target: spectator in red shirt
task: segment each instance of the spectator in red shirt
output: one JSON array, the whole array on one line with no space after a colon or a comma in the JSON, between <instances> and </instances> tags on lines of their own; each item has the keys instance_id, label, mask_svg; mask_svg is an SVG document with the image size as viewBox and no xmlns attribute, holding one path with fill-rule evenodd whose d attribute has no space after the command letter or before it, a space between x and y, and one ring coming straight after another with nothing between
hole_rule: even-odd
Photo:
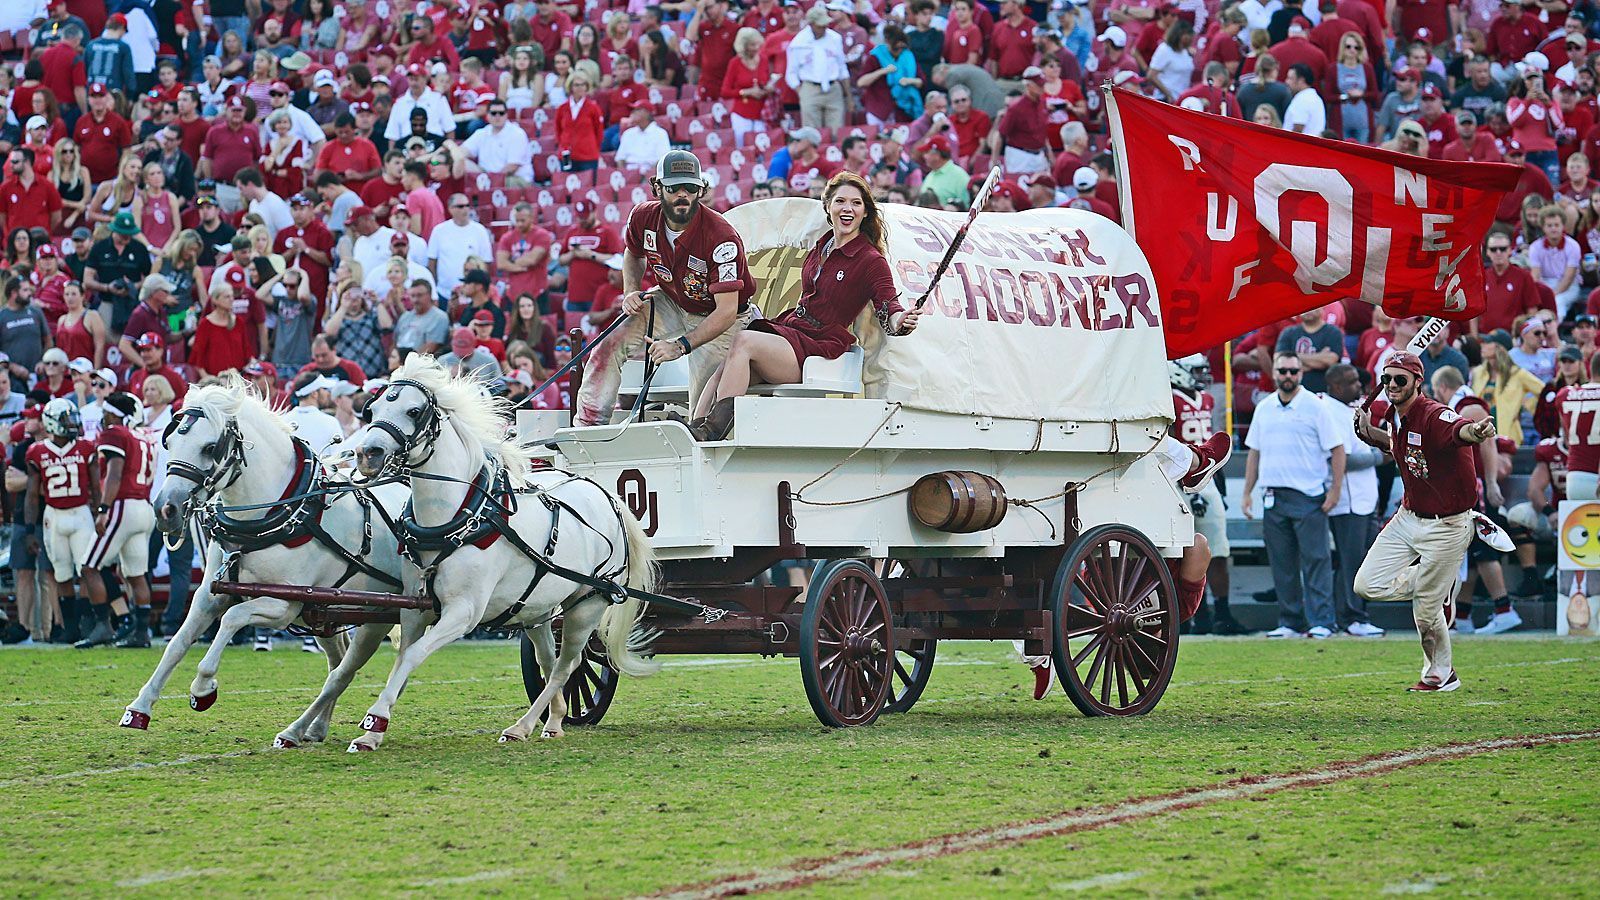
<instances>
[{"instance_id":1,"label":"spectator in red shirt","mask_svg":"<svg viewBox=\"0 0 1600 900\"><path fill-rule=\"evenodd\" d=\"M1511 264L1512 243L1509 236L1500 232L1492 232L1486 240L1485 249L1490 265L1484 269L1485 312L1469 324L1471 334L1486 334L1499 329L1510 329L1519 316L1547 307L1553 309L1553 304L1545 304L1536 288L1535 279L1526 269Z\"/></svg>"},{"instance_id":2,"label":"spectator in red shirt","mask_svg":"<svg viewBox=\"0 0 1600 900\"><path fill-rule=\"evenodd\" d=\"M360 194L367 182L379 176L384 165L374 144L369 139L356 135L355 118L349 113L342 113L334 119L334 139L324 144L316 159L313 179L324 172L331 172L340 177L346 188Z\"/></svg>"},{"instance_id":3,"label":"spectator in red shirt","mask_svg":"<svg viewBox=\"0 0 1600 900\"><path fill-rule=\"evenodd\" d=\"M1417 119L1427 137L1428 143L1428 156L1435 159L1440 159L1444 148L1458 139L1455 120L1445 111L1442 93L1437 86L1430 83L1421 86L1421 107Z\"/></svg>"},{"instance_id":4,"label":"spectator in red shirt","mask_svg":"<svg viewBox=\"0 0 1600 900\"><path fill-rule=\"evenodd\" d=\"M130 124L113 110L114 99L105 85L97 83L89 87L89 112L79 118L73 133L73 138L80 148L81 159L95 182L106 180L116 175L118 161L124 149L132 143L133 134Z\"/></svg>"},{"instance_id":5,"label":"spectator in red shirt","mask_svg":"<svg viewBox=\"0 0 1600 900\"><path fill-rule=\"evenodd\" d=\"M613 256L622 252L624 248L621 236L615 227L600 222L594 204L587 201L577 201L572 208L578 222L566 238L565 249L558 260L569 269L566 308L567 313L589 312L597 287L606 280L606 264Z\"/></svg>"},{"instance_id":6,"label":"spectator in red shirt","mask_svg":"<svg viewBox=\"0 0 1600 900\"><path fill-rule=\"evenodd\" d=\"M1295 64L1303 63L1310 67L1311 73L1320 74L1326 70L1329 62L1327 56L1305 36L1310 29L1304 19L1298 18L1290 25L1286 39L1271 46L1269 52L1279 63L1280 71L1289 72Z\"/></svg>"},{"instance_id":7,"label":"spectator in red shirt","mask_svg":"<svg viewBox=\"0 0 1600 900\"><path fill-rule=\"evenodd\" d=\"M1023 72L1032 65L1036 51L1034 37L1036 23L1027 17L1021 0L1001 0L999 6L1001 17L995 24L989 36L989 42L987 50L988 68L991 74L1000 79L1015 79L1023 77Z\"/></svg>"},{"instance_id":8,"label":"spectator in red shirt","mask_svg":"<svg viewBox=\"0 0 1600 900\"><path fill-rule=\"evenodd\" d=\"M259 128L247 121L246 99L236 95L228 100L222 120L213 124L207 133L197 165L198 179L215 181L217 199L224 212L231 215L240 209L240 196L237 187L233 182L239 171L254 166L263 153Z\"/></svg>"},{"instance_id":9,"label":"spectator in red shirt","mask_svg":"<svg viewBox=\"0 0 1600 900\"><path fill-rule=\"evenodd\" d=\"M249 330L244 321L234 313L232 292L226 285L219 285L209 293L209 310L201 317L187 358L188 362L202 378L240 370L249 362L253 355L248 338Z\"/></svg>"},{"instance_id":10,"label":"spectator in red shirt","mask_svg":"<svg viewBox=\"0 0 1600 900\"><path fill-rule=\"evenodd\" d=\"M598 102L589 96L592 86L589 76L580 71L574 71L567 79L568 100L556 110L555 121L557 146L565 168L573 172L590 171L598 168L604 128Z\"/></svg>"},{"instance_id":11,"label":"spectator in red shirt","mask_svg":"<svg viewBox=\"0 0 1600 900\"><path fill-rule=\"evenodd\" d=\"M720 89L724 82L724 76L734 55L734 40L739 26L729 17L727 0L699 0L686 30L686 38L695 44L694 64L699 67L699 83L713 90Z\"/></svg>"},{"instance_id":12,"label":"spectator in red shirt","mask_svg":"<svg viewBox=\"0 0 1600 900\"><path fill-rule=\"evenodd\" d=\"M558 9L554 0L538 0L536 15L527 19L533 41L543 48L546 61L552 59L557 51L565 48L569 49L573 22L568 14Z\"/></svg>"},{"instance_id":13,"label":"spectator in red shirt","mask_svg":"<svg viewBox=\"0 0 1600 900\"><path fill-rule=\"evenodd\" d=\"M1522 60L1525 55L1536 49L1547 30L1545 26L1536 15L1525 12L1519 0L1502 0L1501 13L1490 25L1487 34L1486 51L1494 61L1491 67L1492 76L1502 83L1510 82L1515 75L1511 68L1512 64Z\"/></svg>"},{"instance_id":14,"label":"spectator in red shirt","mask_svg":"<svg viewBox=\"0 0 1600 900\"><path fill-rule=\"evenodd\" d=\"M536 298L542 298L547 288L550 250L555 243L554 234L535 224L534 208L531 203L524 201L513 206L513 227L507 230L496 242L496 268L506 283L504 294L514 297L527 293Z\"/></svg>"},{"instance_id":15,"label":"spectator in red shirt","mask_svg":"<svg viewBox=\"0 0 1600 900\"><path fill-rule=\"evenodd\" d=\"M41 227L53 232L61 220L62 203L59 193L50 181L39 176L34 166L33 152L24 146L12 150L9 156L8 178L0 184L0 233L9 233L15 229Z\"/></svg>"},{"instance_id":16,"label":"spectator in red shirt","mask_svg":"<svg viewBox=\"0 0 1600 900\"><path fill-rule=\"evenodd\" d=\"M82 43L85 36L76 26L69 26L62 30L62 39L38 56L41 69L40 84L51 91L61 105L63 117L72 124L87 106L86 79L86 69L82 54Z\"/></svg>"},{"instance_id":17,"label":"spectator in red shirt","mask_svg":"<svg viewBox=\"0 0 1600 900\"><path fill-rule=\"evenodd\" d=\"M981 65L985 57L983 34L973 19L973 6L971 0L955 0L950 6L950 14L945 30L943 57L946 63L953 65L967 64Z\"/></svg>"},{"instance_id":18,"label":"spectator in red shirt","mask_svg":"<svg viewBox=\"0 0 1600 900\"><path fill-rule=\"evenodd\" d=\"M988 137L992 129L992 121L989 115L973 105L971 91L964 85L956 85L949 90L949 98L952 112L949 118L956 133L958 163L967 161L979 148L980 143Z\"/></svg>"},{"instance_id":19,"label":"spectator in red shirt","mask_svg":"<svg viewBox=\"0 0 1600 900\"><path fill-rule=\"evenodd\" d=\"M134 395L142 396L144 382L149 376L160 375L167 379L175 394L174 406L181 406L188 387L188 381L165 362L165 343L160 334L151 332L141 335L135 343L138 365L126 374L126 386Z\"/></svg>"},{"instance_id":20,"label":"spectator in red shirt","mask_svg":"<svg viewBox=\"0 0 1600 900\"><path fill-rule=\"evenodd\" d=\"M1467 110L1460 110L1455 116L1457 127L1457 139L1444 147L1440 155L1441 159L1454 161L1502 162L1502 158L1492 133L1485 129L1479 129L1475 115Z\"/></svg>"},{"instance_id":21,"label":"spectator in red shirt","mask_svg":"<svg viewBox=\"0 0 1600 900\"><path fill-rule=\"evenodd\" d=\"M455 47L448 38L437 35L433 19L423 15L413 15L410 25L410 33L414 42L411 47L405 60L406 64L428 66L433 60L443 60L452 71L459 69L460 57Z\"/></svg>"}]
</instances>

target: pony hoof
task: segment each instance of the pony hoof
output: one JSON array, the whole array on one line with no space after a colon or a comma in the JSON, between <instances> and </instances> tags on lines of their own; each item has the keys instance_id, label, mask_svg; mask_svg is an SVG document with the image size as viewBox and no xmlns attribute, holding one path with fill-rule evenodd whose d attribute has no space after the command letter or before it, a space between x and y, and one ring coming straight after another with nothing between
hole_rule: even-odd
<instances>
[{"instance_id":1,"label":"pony hoof","mask_svg":"<svg viewBox=\"0 0 1600 900\"><path fill-rule=\"evenodd\" d=\"M375 715L369 713L363 719L360 726L364 731L376 733L385 733L389 724L389 718Z\"/></svg>"},{"instance_id":2,"label":"pony hoof","mask_svg":"<svg viewBox=\"0 0 1600 900\"><path fill-rule=\"evenodd\" d=\"M541 736L544 739L559 739L564 737L564 732L553 731L547 729L542 731Z\"/></svg>"},{"instance_id":3,"label":"pony hoof","mask_svg":"<svg viewBox=\"0 0 1600 900\"><path fill-rule=\"evenodd\" d=\"M119 723L121 727L147 731L150 720L150 714L129 708L131 709L126 709Z\"/></svg>"},{"instance_id":4,"label":"pony hoof","mask_svg":"<svg viewBox=\"0 0 1600 900\"><path fill-rule=\"evenodd\" d=\"M358 739L352 741L347 750L348 753L356 753L375 751L377 748L368 744L364 744Z\"/></svg>"},{"instance_id":5,"label":"pony hoof","mask_svg":"<svg viewBox=\"0 0 1600 900\"><path fill-rule=\"evenodd\" d=\"M191 695L189 702L192 710L199 712L204 712L213 706L218 698L218 692L215 690L205 695Z\"/></svg>"},{"instance_id":6,"label":"pony hoof","mask_svg":"<svg viewBox=\"0 0 1600 900\"><path fill-rule=\"evenodd\" d=\"M522 742L526 739L509 732L503 732L498 739L498 743L503 744L517 742Z\"/></svg>"},{"instance_id":7,"label":"pony hoof","mask_svg":"<svg viewBox=\"0 0 1600 900\"><path fill-rule=\"evenodd\" d=\"M292 740L284 738L280 736L275 738L272 745L274 749L291 749L299 747L298 743Z\"/></svg>"}]
</instances>

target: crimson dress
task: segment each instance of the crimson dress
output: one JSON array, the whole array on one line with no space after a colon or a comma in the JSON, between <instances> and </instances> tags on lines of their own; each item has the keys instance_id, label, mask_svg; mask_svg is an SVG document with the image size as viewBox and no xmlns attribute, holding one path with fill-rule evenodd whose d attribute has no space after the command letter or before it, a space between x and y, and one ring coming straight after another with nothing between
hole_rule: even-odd
<instances>
[{"instance_id":1,"label":"crimson dress","mask_svg":"<svg viewBox=\"0 0 1600 900\"><path fill-rule=\"evenodd\" d=\"M849 329L864 307L872 305L881 326L888 332L891 315L904 310L898 301L891 269L883 254L863 236L825 254L832 239L831 231L818 241L806 256L802 270L801 298L798 306L770 320L757 320L748 325L750 329L776 334L790 343L802 368L806 359L813 356L834 359L844 354L856 341Z\"/></svg>"}]
</instances>

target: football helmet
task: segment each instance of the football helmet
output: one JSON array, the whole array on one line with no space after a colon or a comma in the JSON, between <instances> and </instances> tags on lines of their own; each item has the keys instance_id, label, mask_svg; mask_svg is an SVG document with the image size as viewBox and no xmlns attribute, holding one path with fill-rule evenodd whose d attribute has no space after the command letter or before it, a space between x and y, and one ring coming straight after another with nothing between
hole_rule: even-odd
<instances>
[{"instance_id":1,"label":"football helmet","mask_svg":"<svg viewBox=\"0 0 1600 900\"><path fill-rule=\"evenodd\" d=\"M1169 379L1172 387L1181 390L1192 393L1203 390L1213 382L1207 358L1202 354L1197 353L1175 360L1169 360Z\"/></svg>"},{"instance_id":2,"label":"football helmet","mask_svg":"<svg viewBox=\"0 0 1600 900\"><path fill-rule=\"evenodd\" d=\"M64 397L51 399L45 406L41 414L42 423L47 433L56 436L72 438L80 436L83 432L81 416L77 407L72 401Z\"/></svg>"}]
</instances>

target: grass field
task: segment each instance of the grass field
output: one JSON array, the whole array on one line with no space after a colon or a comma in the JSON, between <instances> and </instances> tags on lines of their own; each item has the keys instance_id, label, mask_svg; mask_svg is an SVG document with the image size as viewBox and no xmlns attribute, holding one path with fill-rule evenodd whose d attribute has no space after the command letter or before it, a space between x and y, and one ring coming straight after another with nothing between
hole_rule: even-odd
<instances>
[{"instance_id":1,"label":"grass field","mask_svg":"<svg viewBox=\"0 0 1600 900\"><path fill-rule=\"evenodd\" d=\"M1303 771L1383 754L1512 736L1586 732L1599 726L1600 643L1509 637L1459 641L1456 658L1466 686L1454 695L1405 695L1421 659L1414 641L1397 635L1380 641L1272 642L1252 638L1185 642L1174 683L1153 715L1137 720L1083 719L1058 692L1039 704L1028 698L1031 676L999 645L944 645L927 692L915 710L861 730L827 731L812 718L794 661L674 657L659 677L624 682L605 722L560 741L498 746L493 738L525 709L514 644L466 644L446 649L422 669L399 705L380 753L343 753L393 656L386 647L346 696L328 745L289 752L264 749L310 698L325 669L322 659L281 648L270 655L230 650L221 671L221 700L205 714L190 712L183 696L193 659L175 677L146 734L115 727L158 651L17 651L0 653L0 721L4 727L0 835L8 856L2 895L222 894L606 896L651 893L753 874L761 887L779 887L796 861L843 858L800 879L806 892L828 895L1036 896L1057 893L1367 896L1382 893L1593 896L1600 866L1600 740L1498 747L1385 771L1355 770L1270 793L1250 777ZM1115 820L1134 799L1218 785L1185 809L1023 840L1017 833L875 857L876 850L1088 808Z\"/></svg>"}]
</instances>

